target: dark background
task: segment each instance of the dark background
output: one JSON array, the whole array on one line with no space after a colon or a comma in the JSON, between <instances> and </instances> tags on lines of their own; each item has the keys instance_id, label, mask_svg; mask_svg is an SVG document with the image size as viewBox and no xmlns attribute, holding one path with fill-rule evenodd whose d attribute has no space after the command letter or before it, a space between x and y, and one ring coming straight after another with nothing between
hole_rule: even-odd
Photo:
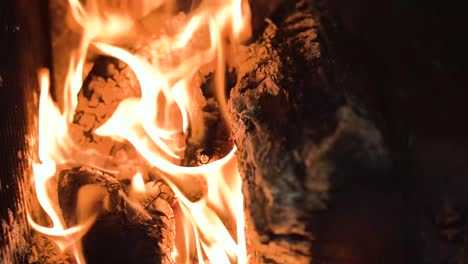
<instances>
[{"instance_id":1,"label":"dark background","mask_svg":"<svg viewBox=\"0 0 468 264\"><path fill-rule=\"evenodd\" d=\"M335 209L323 216L319 237L332 242L317 242L316 253L326 263L347 263L333 260L333 256L350 256L352 263L468 263L465 229L468 225L465 219L468 215L468 132L465 90L467 86L467 54L468 43L466 39L468 22L466 9L454 1L416 1L406 0L384 1L361 0L349 1L317 1L317 9L322 13L325 29L335 34L328 42L336 54L337 71L345 80L358 78L364 92L369 94L369 104L381 113L379 123L395 160L393 170L384 180L362 185L364 189L376 191L361 191L362 197L354 194L352 200L345 196L338 199ZM0 186L0 218L8 219L8 209L15 211L18 191L16 183L26 162L18 160L17 152L25 147L26 112L35 110L26 108L25 100L32 100L32 93L37 90L36 72L39 67L50 65L49 35L46 12L47 1L5 0L0 2ZM446 239L441 234L446 230L462 230L455 240ZM449 224L440 224L449 215L456 215L457 221ZM359 77L348 78L349 73ZM2 237L0 244L7 243Z\"/></svg>"},{"instance_id":2,"label":"dark background","mask_svg":"<svg viewBox=\"0 0 468 264\"><path fill-rule=\"evenodd\" d=\"M375 118L384 135L388 147L392 153L393 167L389 173L378 178L372 177L360 182L350 191L336 194L332 201L332 209L318 215L317 238L313 248L319 263L468 263L467 229L468 205L468 128L466 120L467 56L467 17L462 5L453 1L376 1L368 0L346 1L331 0L323 1L316 0L316 5L322 17L321 21L327 36L322 35L332 54L324 55L332 59L337 78L337 83L375 113ZM451 232L458 234L451 239L446 234Z\"/></svg>"}]
</instances>

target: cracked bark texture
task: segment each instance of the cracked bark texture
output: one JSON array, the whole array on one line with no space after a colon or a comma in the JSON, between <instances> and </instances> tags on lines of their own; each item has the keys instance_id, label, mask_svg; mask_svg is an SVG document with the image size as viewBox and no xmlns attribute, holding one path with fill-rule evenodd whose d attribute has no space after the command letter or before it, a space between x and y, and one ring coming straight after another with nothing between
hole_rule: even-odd
<instances>
[{"instance_id":1,"label":"cracked bark texture","mask_svg":"<svg viewBox=\"0 0 468 264\"><path fill-rule=\"evenodd\" d=\"M333 191L345 188L361 175L377 175L389 168L390 160L379 129L349 101L345 93L334 84L327 58L323 58L318 18L310 4L304 1L286 3L272 19L267 19L267 24L263 32L255 42L241 49L241 58L236 62L237 82L230 92L228 107L232 124L233 137L238 148L239 169L243 179L243 190L248 221L247 232L251 253L255 263L309 263L314 259L313 244L313 216L315 212L326 209Z\"/></svg>"},{"instance_id":2,"label":"cracked bark texture","mask_svg":"<svg viewBox=\"0 0 468 264\"><path fill-rule=\"evenodd\" d=\"M173 212L171 204L174 197L168 186L159 181L154 182L148 196L141 200L136 199L135 194L130 191L130 181L120 181L113 176L90 167L83 166L61 171L58 180L58 198L62 214L68 226L72 226L84 223L85 219L95 213L99 214L96 221L83 238L82 243L84 255L88 263L101 263L105 262L112 263L172 263L170 255L175 242L175 225ZM135 204L141 202L140 209Z\"/></svg>"}]
</instances>

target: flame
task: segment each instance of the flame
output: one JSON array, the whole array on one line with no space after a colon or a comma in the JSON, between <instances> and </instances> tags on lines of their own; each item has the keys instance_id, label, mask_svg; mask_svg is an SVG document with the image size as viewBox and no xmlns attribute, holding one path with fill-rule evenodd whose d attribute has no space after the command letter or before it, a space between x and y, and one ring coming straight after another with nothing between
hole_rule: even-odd
<instances>
[{"instance_id":1,"label":"flame","mask_svg":"<svg viewBox=\"0 0 468 264\"><path fill-rule=\"evenodd\" d=\"M133 176L132 183L132 188L135 192L140 193L145 193L146 191L146 189L142 174L139 172Z\"/></svg>"},{"instance_id":2,"label":"flame","mask_svg":"<svg viewBox=\"0 0 468 264\"><path fill-rule=\"evenodd\" d=\"M64 95L63 109L58 108L50 95L49 72L44 69L39 72L40 88L38 161L33 168L33 180L38 200L51 222L51 227L43 226L35 222L32 216L28 215L28 220L33 228L54 240L61 249L71 251L77 263L86 263L80 249L80 240L93 224L99 213L93 206L95 200L104 199L106 195L97 186L80 189L80 193L94 193L77 204L85 211L75 226L66 226L57 203L52 197L49 186L59 170L67 164L85 164L108 170L114 170L103 165L101 154L81 148L70 135L69 130L77 105L77 95L81 88L85 58L91 48L97 50L104 55L116 58L126 63L136 75L141 89L141 98L128 97L121 102L110 119L94 132L98 135L130 142L151 167L157 168L178 199L179 206L175 208L177 240L172 256L175 263L192 263L194 258L199 263L247 263L241 178L238 172L234 146L228 155L211 163L197 167L184 167L179 165L185 147L184 143L189 131L200 131L203 124L195 121L193 114L196 109L192 99L191 84L195 74L208 65L215 65L217 98L220 103L221 112L225 114L224 76L226 39L235 44L250 36L248 0L204 0L190 13L186 22L172 34L150 39L154 54L161 55L152 60L136 55L129 50L117 44L121 38L131 33L139 23L139 19L154 9L169 5L171 1L150 1L146 0L132 1L121 0L111 5L102 0L88 0L86 6L77 0L69 0L70 13L73 21L72 28L81 33L81 43L70 55L70 64L63 91ZM144 177L138 172L132 178L132 190L142 196L146 191ZM206 44L192 45L197 40L199 32L208 32ZM189 196L190 189L202 194L197 200ZM163 98L164 104L157 99Z\"/></svg>"}]
</instances>

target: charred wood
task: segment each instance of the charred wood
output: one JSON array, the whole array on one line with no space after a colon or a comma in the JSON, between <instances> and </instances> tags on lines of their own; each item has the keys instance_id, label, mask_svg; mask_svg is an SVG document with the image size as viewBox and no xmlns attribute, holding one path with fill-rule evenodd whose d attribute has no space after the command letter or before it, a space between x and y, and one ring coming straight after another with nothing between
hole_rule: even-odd
<instances>
[{"instance_id":1,"label":"charred wood","mask_svg":"<svg viewBox=\"0 0 468 264\"><path fill-rule=\"evenodd\" d=\"M316 241L314 217L321 211L328 208L335 192L352 189L353 182L362 180L362 177L378 177L390 167L389 153L384 146L381 133L373 121L359 111L333 77L334 69L329 62L331 58L322 56L324 50L319 18L313 7L304 1L298 1L295 7L279 9L267 22L266 28L256 41L241 49L243 53L236 66L237 82L230 92L228 104L232 126L233 137L238 148L239 169L243 179L243 190L248 221L248 236L254 261L260 263L307 263L321 260L313 257L318 253L313 251L313 246Z\"/></svg>"},{"instance_id":2,"label":"charred wood","mask_svg":"<svg viewBox=\"0 0 468 264\"><path fill-rule=\"evenodd\" d=\"M161 182L154 182L154 192L142 202L142 206L137 203L141 201L133 201L129 190L130 182L119 181L113 176L89 167L79 167L62 171L59 176L58 188L58 196L61 210L64 218L69 226L81 224L96 213L99 213L96 221L83 238L82 242L84 255L88 263L172 263L170 254L174 244L174 220L171 205L173 197L168 187Z\"/></svg>"}]
</instances>

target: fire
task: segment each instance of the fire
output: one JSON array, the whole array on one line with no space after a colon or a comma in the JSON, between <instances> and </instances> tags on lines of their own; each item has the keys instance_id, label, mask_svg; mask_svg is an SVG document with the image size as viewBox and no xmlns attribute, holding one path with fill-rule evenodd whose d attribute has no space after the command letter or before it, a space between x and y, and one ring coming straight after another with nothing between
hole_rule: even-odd
<instances>
[{"instance_id":1,"label":"fire","mask_svg":"<svg viewBox=\"0 0 468 264\"><path fill-rule=\"evenodd\" d=\"M145 182L144 184L143 176L138 172L139 173L135 174L132 180L132 188L135 192L140 193L145 193L146 191Z\"/></svg>"},{"instance_id":2,"label":"fire","mask_svg":"<svg viewBox=\"0 0 468 264\"><path fill-rule=\"evenodd\" d=\"M249 21L250 17L248 3L243 0L202 0L189 15L187 21L173 34L150 40L156 58L151 60L136 55L119 44L119 39L133 31L142 15L148 14L151 10L168 5L170 1L114 1L114 5L100 0L88 0L86 6L77 0L68 0L74 29L82 34L80 45L70 55L70 65L63 93L63 109L58 108L50 95L48 70L39 71L41 92L39 110L39 161L34 166L33 180L38 200L52 223L51 227L41 226L28 215L28 220L33 228L54 240L61 249L72 253L77 263L86 263L81 251L80 240L93 224L99 214L91 205L95 201L106 199L104 193L93 187L82 188L79 193L86 193L87 198L80 209L86 211L75 226L67 226L54 199L49 190L58 171L68 164L89 165L109 171L117 169L105 167L99 154L82 148L71 137L69 131L77 105L77 95L82 86L85 57L90 49L98 50L101 54L119 59L127 64L136 75L141 89L141 98L130 97L123 100L109 120L95 131L96 134L130 142L151 167L157 168L178 199L178 207L174 209L176 217L176 247L173 253L173 260L177 263L192 263L195 256L197 263L247 263L247 258L244 229L243 199L234 146L228 155L211 163L197 167L184 167L179 165L185 148L185 139L191 130L193 135L203 124L196 122L192 114L196 106L192 103L191 84L194 75L203 67L214 66L216 74L217 98L221 106L221 112L225 111L224 76L226 39L232 44L241 41L250 35ZM132 191L144 196L146 191L144 176L139 172L132 178ZM197 37L200 32L208 32L207 42L202 45L190 45ZM202 194L200 198L195 200L187 196L187 188L194 188ZM201 184L192 187L194 181ZM162 104L158 98L164 99Z\"/></svg>"}]
</instances>

